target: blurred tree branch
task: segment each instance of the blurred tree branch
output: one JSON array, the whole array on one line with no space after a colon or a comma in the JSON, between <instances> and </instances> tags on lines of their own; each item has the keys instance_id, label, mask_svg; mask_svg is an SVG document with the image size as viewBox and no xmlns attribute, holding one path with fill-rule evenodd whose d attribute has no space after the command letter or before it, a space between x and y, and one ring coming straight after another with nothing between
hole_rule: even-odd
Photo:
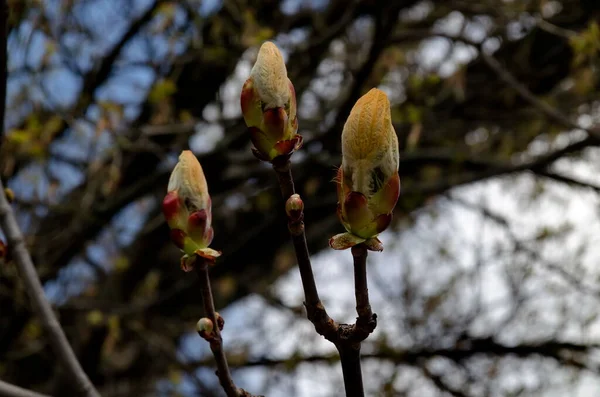
<instances>
[{"instance_id":1,"label":"blurred tree branch","mask_svg":"<svg viewBox=\"0 0 600 397\"><path fill-rule=\"evenodd\" d=\"M552 359L563 364L579 368L585 368L596 373L600 373L600 367L593 367L578 359L595 352L600 348L599 344L582 344L552 341L535 343L520 343L508 345L500 343L491 337L479 338L464 337L455 342L455 345L447 348L433 348L425 347L417 349L399 349L389 346L378 346L376 352L362 354L363 359L373 359L389 361L398 364L403 364L419 366L422 361L438 357L442 357L458 363L476 355L495 357L507 356L512 355L524 358L539 356ZM243 361L236 360L234 356L228 358L231 368L243 368L261 366L269 367L278 366L284 366L288 368L294 368L303 363L315 363L332 364L339 360L337 354L325 355L293 356L285 359L275 359L264 357L253 360ZM188 369L200 367L207 365L212 361L209 357L199 361L184 364L183 367Z\"/></svg>"},{"instance_id":2,"label":"blurred tree branch","mask_svg":"<svg viewBox=\"0 0 600 397\"><path fill-rule=\"evenodd\" d=\"M80 365L47 299L33 263L25 245L25 241L5 194L3 184L0 180L0 225L7 239L7 244L12 257L17 265L21 276L26 286L27 292L32 303L34 309L48 335L51 346L63 368L69 375L74 385L74 391L78 396L93 397L100 397Z\"/></svg>"}]
</instances>

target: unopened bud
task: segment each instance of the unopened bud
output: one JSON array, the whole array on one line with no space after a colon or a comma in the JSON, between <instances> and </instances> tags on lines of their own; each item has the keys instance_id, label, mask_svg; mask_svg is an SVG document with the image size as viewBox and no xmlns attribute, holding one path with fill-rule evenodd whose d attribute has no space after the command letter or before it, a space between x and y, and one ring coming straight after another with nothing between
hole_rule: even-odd
<instances>
[{"instance_id":1,"label":"unopened bud","mask_svg":"<svg viewBox=\"0 0 600 397\"><path fill-rule=\"evenodd\" d=\"M374 88L358 99L351 111L342 131L342 167L343 171L352 191L359 192L369 197L379 190L384 182L398 172L399 161L398 140L391 121L390 103L385 93L377 88Z\"/></svg>"},{"instance_id":2,"label":"unopened bud","mask_svg":"<svg viewBox=\"0 0 600 397\"><path fill-rule=\"evenodd\" d=\"M287 216L291 221L295 221L300 220L303 214L304 204L299 194L294 194L290 196L286 202L285 208Z\"/></svg>"},{"instance_id":3,"label":"unopened bud","mask_svg":"<svg viewBox=\"0 0 600 397\"><path fill-rule=\"evenodd\" d=\"M198 333L204 338L212 333L214 327L213 322L209 319L205 317L203 317L197 322L196 327Z\"/></svg>"},{"instance_id":4,"label":"unopened bud","mask_svg":"<svg viewBox=\"0 0 600 397\"><path fill-rule=\"evenodd\" d=\"M223 330L225 321L224 320L222 316L217 312L215 312L215 316L216 316L217 323L219 330Z\"/></svg>"},{"instance_id":5,"label":"unopened bud","mask_svg":"<svg viewBox=\"0 0 600 397\"><path fill-rule=\"evenodd\" d=\"M297 134L298 124L296 112L296 99L294 86L287 76L287 71L282 54L273 42L265 42L261 47L255 64L252 69L249 77L243 85L240 98L241 109L253 146L252 150L256 157L264 161L271 161L280 156L289 156L302 145L302 137Z\"/></svg>"},{"instance_id":6,"label":"unopened bud","mask_svg":"<svg viewBox=\"0 0 600 397\"><path fill-rule=\"evenodd\" d=\"M182 269L188 271L192 269L195 254L213 262L221 253L208 247L212 241L214 233L211 224L211 201L206 180L201 165L191 151L185 150L179 155L179 160L172 173L168 185L168 192L162 203L162 211L171 230L171 240L186 254L182 260Z\"/></svg>"},{"instance_id":7,"label":"unopened bud","mask_svg":"<svg viewBox=\"0 0 600 397\"><path fill-rule=\"evenodd\" d=\"M392 212L398 200L400 189L400 181L398 173L399 159L398 139L391 122L390 102L384 92L374 88L358 100L352 109L342 131L342 163L336 179L338 195L338 216L346 229L352 236L336 235L329 243L335 249L343 249L374 238L391 224ZM370 250L382 250L381 243L374 240L367 244Z\"/></svg>"},{"instance_id":8,"label":"unopened bud","mask_svg":"<svg viewBox=\"0 0 600 397\"><path fill-rule=\"evenodd\" d=\"M291 95L289 88L289 81L287 75L287 71L283 57L276 45L272 42L267 41L261 45L256 62L251 71L251 76L254 80L257 92L266 109L282 108L289 103Z\"/></svg>"}]
</instances>

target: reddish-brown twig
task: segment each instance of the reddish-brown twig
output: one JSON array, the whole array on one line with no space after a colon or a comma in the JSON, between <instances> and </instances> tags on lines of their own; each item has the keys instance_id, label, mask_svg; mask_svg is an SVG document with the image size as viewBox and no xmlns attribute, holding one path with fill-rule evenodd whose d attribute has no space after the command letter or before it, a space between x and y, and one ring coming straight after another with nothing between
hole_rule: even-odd
<instances>
[{"instance_id":1,"label":"reddish-brown twig","mask_svg":"<svg viewBox=\"0 0 600 397\"><path fill-rule=\"evenodd\" d=\"M320 300L313 273L304 230L303 213L301 213L296 220L289 219L289 228L297 259L303 287L305 298L304 306L306 307L308 319L313 323L316 331L327 339L335 343L338 338L337 334L338 326L329 316ZM279 157L274 160L272 164L277 175L282 195L285 200L289 199L295 192L294 184L290 166L289 158L283 157Z\"/></svg>"},{"instance_id":2,"label":"reddish-brown twig","mask_svg":"<svg viewBox=\"0 0 600 397\"><path fill-rule=\"evenodd\" d=\"M200 280L203 303L206 316L214 325L212 332L208 335L199 332L200 336L208 341L217 365L217 369L216 374L223 389L228 397L255 397L246 391L237 387L233 381L223 347L223 342L221 334L221 329L223 325L223 319L217 315L214 304L208 269L208 262L201 257L197 257L195 267Z\"/></svg>"},{"instance_id":3,"label":"reddish-brown twig","mask_svg":"<svg viewBox=\"0 0 600 397\"><path fill-rule=\"evenodd\" d=\"M305 304L308 319L312 322L317 332L335 345L340 355L345 388L347 397L364 397L360 357L361 342L376 328L376 315L371 311L368 294L366 274L367 247L361 244L352 249L354 260L355 289L358 317L355 324L339 324L329 317L319 297L316 285L306 242L303 218L303 204L299 196L292 197L295 193L294 184L288 157L278 157L271 163L277 175L282 195L286 201L286 210L288 217L288 226L296 254L305 296Z\"/></svg>"}]
</instances>

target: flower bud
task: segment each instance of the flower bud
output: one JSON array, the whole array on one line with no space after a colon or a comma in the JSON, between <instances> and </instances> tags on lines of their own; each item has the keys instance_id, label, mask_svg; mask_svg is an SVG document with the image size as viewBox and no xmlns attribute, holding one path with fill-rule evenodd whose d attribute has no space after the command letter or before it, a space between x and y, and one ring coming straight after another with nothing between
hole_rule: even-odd
<instances>
[{"instance_id":1,"label":"flower bud","mask_svg":"<svg viewBox=\"0 0 600 397\"><path fill-rule=\"evenodd\" d=\"M162 206L163 213L168 224L171 229L171 239L186 255L182 260L182 269L191 270L189 264L194 262L189 258L198 255L213 261L216 257L221 256L219 252L208 248L213 238L213 230L211 224L211 202L205 177L200 164L191 151L187 150L181 153L179 160L172 173L168 185L168 192L163 201Z\"/></svg>"},{"instance_id":2,"label":"flower bud","mask_svg":"<svg viewBox=\"0 0 600 397\"><path fill-rule=\"evenodd\" d=\"M213 331L214 327L213 322L209 319L205 317L203 317L198 321L196 325L196 329L199 335L203 338L209 340Z\"/></svg>"},{"instance_id":3,"label":"flower bud","mask_svg":"<svg viewBox=\"0 0 600 397\"><path fill-rule=\"evenodd\" d=\"M291 221L295 221L300 220L304 208L304 204L299 194L294 194L290 196L286 202L285 208L287 216Z\"/></svg>"},{"instance_id":4,"label":"flower bud","mask_svg":"<svg viewBox=\"0 0 600 397\"><path fill-rule=\"evenodd\" d=\"M265 42L261 47L255 64L242 89L240 100L244 120L249 129L250 137L253 144L253 154L263 161L271 161L278 156L289 155L301 147L302 137L296 133L298 126L296 111L296 99L294 86L287 76L287 70L281 53L273 42Z\"/></svg>"},{"instance_id":5,"label":"flower bud","mask_svg":"<svg viewBox=\"0 0 600 397\"><path fill-rule=\"evenodd\" d=\"M384 91L373 88L356 102L344 126L342 134L342 163L336 178L338 197L338 216L345 229L355 237L346 236L341 241L330 241L330 245L336 249L344 249L361 242L374 238L388 227L392 219L392 212L399 196L400 188L400 181L398 173L399 161L398 140L391 121L390 103ZM375 249L382 246L374 241L367 245Z\"/></svg>"},{"instance_id":6,"label":"flower bud","mask_svg":"<svg viewBox=\"0 0 600 397\"><path fill-rule=\"evenodd\" d=\"M217 312L215 312L216 322L217 320L217 325L219 329L219 330L223 330L225 322L222 316Z\"/></svg>"}]
</instances>

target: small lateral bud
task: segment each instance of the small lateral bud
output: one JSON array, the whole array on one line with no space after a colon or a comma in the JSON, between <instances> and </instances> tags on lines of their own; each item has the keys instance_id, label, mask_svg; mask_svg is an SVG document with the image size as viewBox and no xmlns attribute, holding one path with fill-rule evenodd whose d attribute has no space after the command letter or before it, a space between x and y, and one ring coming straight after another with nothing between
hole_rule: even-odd
<instances>
[{"instance_id":1,"label":"small lateral bud","mask_svg":"<svg viewBox=\"0 0 600 397\"><path fill-rule=\"evenodd\" d=\"M223 330L225 321L224 320L222 316L217 312L215 312L216 319L217 321L217 325L219 329L219 330Z\"/></svg>"},{"instance_id":2,"label":"small lateral bud","mask_svg":"<svg viewBox=\"0 0 600 397\"><path fill-rule=\"evenodd\" d=\"M202 337L206 339L213 331L214 326L212 321L209 319L205 317L203 317L197 322L196 327L197 331L200 335Z\"/></svg>"},{"instance_id":3,"label":"small lateral bud","mask_svg":"<svg viewBox=\"0 0 600 397\"><path fill-rule=\"evenodd\" d=\"M290 196L286 202L285 208L288 218L292 221L296 221L300 220L303 214L304 204L299 194L294 194Z\"/></svg>"}]
</instances>

